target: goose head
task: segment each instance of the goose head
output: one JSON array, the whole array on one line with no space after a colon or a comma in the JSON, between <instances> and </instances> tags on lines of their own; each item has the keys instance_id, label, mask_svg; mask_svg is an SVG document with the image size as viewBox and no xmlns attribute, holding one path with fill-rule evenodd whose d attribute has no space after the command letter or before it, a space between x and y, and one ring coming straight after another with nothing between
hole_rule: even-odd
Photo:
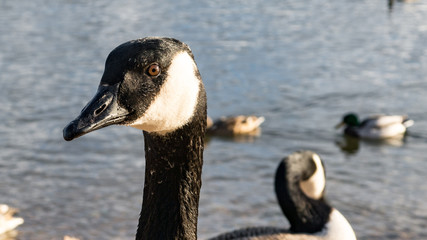
<instances>
[{"instance_id":1,"label":"goose head","mask_svg":"<svg viewBox=\"0 0 427 240\"><path fill-rule=\"evenodd\" d=\"M276 171L275 184L275 189L279 204L283 212L291 224L291 231L298 232L305 232L312 233L320 231L327 222L331 207L324 202L325 182L325 171L319 155L311 151L297 151L281 161ZM309 209L317 209L312 211Z\"/></svg>"},{"instance_id":2,"label":"goose head","mask_svg":"<svg viewBox=\"0 0 427 240\"><path fill-rule=\"evenodd\" d=\"M78 117L67 125L63 131L64 140L69 141L92 131L106 127L113 124L126 125L152 133L163 135L172 132L188 123L192 118L198 103L199 94L204 88L192 52L187 45L175 39L167 38L150 37L123 43L112 51L107 58L105 65L105 69L96 93L92 100L85 106Z\"/></svg>"},{"instance_id":3,"label":"goose head","mask_svg":"<svg viewBox=\"0 0 427 240\"><path fill-rule=\"evenodd\" d=\"M318 154L307 151L309 152L305 153L306 157L301 158L299 164L304 165L306 170L302 176L302 178L299 184L301 189L305 195L313 199L319 199L323 198L325 189L325 171L321 160Z\"/></svg>"}]
</instances>

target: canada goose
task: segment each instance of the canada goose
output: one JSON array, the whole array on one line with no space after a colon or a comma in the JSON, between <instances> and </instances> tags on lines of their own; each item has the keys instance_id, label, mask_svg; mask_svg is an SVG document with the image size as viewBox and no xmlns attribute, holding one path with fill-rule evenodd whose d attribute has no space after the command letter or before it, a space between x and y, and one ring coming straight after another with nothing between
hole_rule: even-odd
<instances>
[{"instance_id":1,"label":"canada goose","mask_svg":"<svg viewBox=\"0 0 427 240\"><path fill-rule=\"evenodd\" d=\"M0 204L0 234L3 234L14 229L18 226L24 223L24 222L23 218L15 217L14 216L17 211L17 209L7 206L9 205L4 204Z\"/></svg>"},{"instance_id":2,"label":"canada goose","mask_svg":"<svg viewBox=\"0 0 427 240\"><path fill-rule=\"evenodd\" d=\"M95 130L114 124L126 125L142 130L144 135L146 165L142 207L135 239L196 239L199 196L201 185L201 174L203 159L204 138L207 118L206 95L202 81L191 50L187 45L175 39L167 38L149 37L124 43L113 50L106 60L105 69L95 96L83 109L79 116L65 127L63 131L64 139L68 141Z\"/></svg>"},{"instance_id":3,"label":"canada goose","mask_svg":"<svg viewBox=\"0 0 427 240\"><path fill-rule=\"evenodd\" d=\"M241 135L259 135L259 129L260 125L265 121L264 117L259 117L251 115L249 116L239 115L235 116L222 117L214 121L208 117L207 133L211 135L220 135L224 136Z\"/></svg>"},{"instance_id":4,"label":"canada goose","mask_svg":"<svg viewBox=\"0 0 427 240\"><path fill-rule=\"evenodd\" d=\"M345 126L344 133L351 136L356 137L375 140L378 140L396 137L403 137L408 127L412 126L414 122L406 116L402 115L379 115L370 117L365 119L361 122L359 121L358 116L354 113L349 113L344 116L342 122L335 126L338 128Z\"/></svg>"},{"instance_id":5,"label":"canada goose","mask_svg":"<svg viewBox=\"0 0 427 240\"><path fill-rule=\"evenodd\" d=\"M241 229L220 235L209 240L229 240L233 239L260 240L278 240L282 239L291 240L312 239L335 240L351 240L356 239L353 229L346 219L340 212L329 205L324 199L325 183L325 173L322 161L316 153L309 151L298 151L283 159L278 166L275 177L275 190L278 202L284 214L290 223L291 227L287 229L271 227L257 227Z\"/></svg>"}]
</instances>

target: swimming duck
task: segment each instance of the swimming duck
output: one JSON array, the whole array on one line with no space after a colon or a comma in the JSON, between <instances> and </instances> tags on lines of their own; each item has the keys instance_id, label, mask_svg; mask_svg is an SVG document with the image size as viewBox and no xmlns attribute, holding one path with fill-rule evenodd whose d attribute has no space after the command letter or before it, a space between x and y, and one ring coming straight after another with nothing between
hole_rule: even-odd
<instances>
[{"instance_id":1,"label":"swimming duck","mask_svg":"<svg viewBox=\"0 0 427 240\"><path fill-rule=\"evenodd\" d=\"M351 136L361 138L376 140L378 140L396 137L403 137L408 127L412 126L414 122L406 116L402 115L379 115L370 117L365 119L360 123L358 117L355 113L349 113L344 116L342 122L335 126L338 128L345 126L344 133Z\"/></svg>"},{"instance_id":2,"label":"swimming duck","mask_svg":"<svg viewBox=\"0 0 427 240\"><path fill-rule=\"evenodd\" d=\"M18 226L24 223L24 222L23 218L15 217L14 216L17 211L17 209L10 207L9 206L4 204L0 204L0 234L3 234L9 231L13 230Z\"/></svg>"},{"instance_id":3,"label":"swimming duck","mask_svg":"<svg viewBox=\"0 0 427 240\"><path fill-rule=\"evenodd\" d=\"M357 238L351 226L344 216L336 209L330 206L325 200L324 196L326 180L324 167L319 155L311 151L297 151L282 160L277 168L275 176L275 190L278 202L284 214L290 223L291 227L287 229L272 227L255 227L238 230L223 234L211 239L212 240L229 240L233 239L258 240L278 240L282 239L293 240L308 240L312 239L325 240L353 240Z\"/></svg>"},{"instance_id":4,"label":"swimming duck","mask_svg":"<svg viewBox=\"0 0 427 240\"><path fill-rule=\"evenodd\" d=\"M224 136L241 135L259 135L259 129L260 125L264 122L265 118L263 117L258 117L253 115L247 116L241 115L237 115L239 116L234 116L222 117L213 122L208 116L208 122L207 133L211 135L220 135Z\"/></svg>"}]
</instances>

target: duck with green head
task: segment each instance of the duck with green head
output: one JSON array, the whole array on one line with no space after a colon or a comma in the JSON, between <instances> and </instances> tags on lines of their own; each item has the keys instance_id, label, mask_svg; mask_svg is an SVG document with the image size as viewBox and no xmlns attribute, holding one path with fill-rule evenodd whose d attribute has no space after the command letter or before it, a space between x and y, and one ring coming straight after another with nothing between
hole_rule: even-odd
<instances>
[{"instance_id":1,"label":"duck with green head","mask_svg":"<svg viewBox=\"0 0 427 240\"><path fill-rule=\"evenodd\" d=\"M414 122L405 115L378 115L369 117L360 122L357 114L353 113L349 113L344 116L342 122L335 126L338 128L345 126L344 133L348 135L360 138L371 139L378 139L376 140L399 137L403 137L408 127L412 126Z\"/></svg>"}]
</instances>

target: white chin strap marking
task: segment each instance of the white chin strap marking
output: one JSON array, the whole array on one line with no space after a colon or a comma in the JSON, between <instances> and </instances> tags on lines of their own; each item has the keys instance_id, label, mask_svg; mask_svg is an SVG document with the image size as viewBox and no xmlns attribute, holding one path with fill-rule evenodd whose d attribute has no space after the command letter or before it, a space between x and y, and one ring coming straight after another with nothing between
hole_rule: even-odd
<instances>
[{"instance_id":1,"label":"white chin strap marking","mask_svg":"<svg viewBox=\"0 0 427 240\"><path fill-rule=\"evenodd\" d=\"M200 81L195 74L197 68L195 62L187 52L181 52L175 55L169 68L167 71L167 76L158 94L143 116L138 119L129 125L135 128L151 132L155 132L159 134L164 134L173 131L187 123L191 118L193 116L199 92L199 87Z\"/></svg>"},{"instance_id":2,"label":"white chin strap marking","mask_svg":"<svg viewBox=\"0 0 427 240\"><path fill-rule=\"evenodd\" d=\"M320 199L325 186L325 177L324 172L320 158L317 154L313 154L312 158L315 163L316 167L316 169L312 176L308 179L304 181L300 182L300 186L303 191L305 195L313 199Z\"/></svg>"}]
</instances>

